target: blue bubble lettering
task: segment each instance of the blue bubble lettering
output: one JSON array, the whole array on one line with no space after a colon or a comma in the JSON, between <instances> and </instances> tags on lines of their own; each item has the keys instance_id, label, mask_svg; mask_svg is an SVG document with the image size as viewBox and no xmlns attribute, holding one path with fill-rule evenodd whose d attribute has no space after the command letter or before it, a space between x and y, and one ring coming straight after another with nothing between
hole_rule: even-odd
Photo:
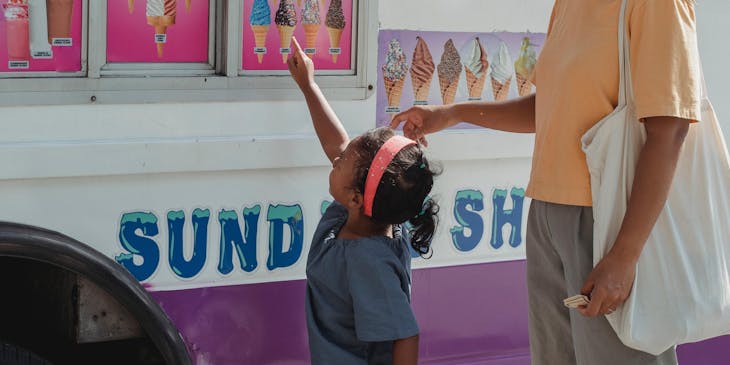
<instances>
[{"instance_id":1,"label":"blue bubble lettering","mask_svg":"<svg viewBox=\"0 0 730 365\"><path fill-rule=\"evenodd\" d=\"M325 200L321 202L320 211L320 212L323 216L324 214L329 207L333 202Z\"/></svg>"},{"instance_id":2,"label":"blue bubble lettering","mask_svg":"<svg viewBox=\"0 0 730 365\"><path fill-rule=\"evenodd\" d=\"M468 252L474 249L480 241L484 232L484 223L482 217L477 212L484 210L483 194L477 190L462 190L457 193L454 208L454 217L459 225L450 229L453 244L459 251ZM465 227L470 230L469 236L465 232Z\"/></svg>"},{"instance_id":3,"label":"blue bubble lettering","mask_svg":"<svg viewBox=\"0 0 730 365\"><path fill-rule=\"evenodd\" d=\"M128 253L123 253L115 257L115 260L123 266L139 281L143 281L149 278L156 270L159 264L160 256L159 248L156 242L150 238L155 236L159 233L159 229L157 225L157 218L153 213L147 212L124 213L121 219L119 235L119 241L121 245ZM142 257L142 263L138 265L133 262L134 255Z\"/></svg>"},{"instance_id":4,"label":"blue bubble lettering","mask_svg":"<svg viewBox=\"0 0 730 365\"><path fill-rule=\"evenodd\" d=\"M301 255L303 247L304 232L303 213L300 205L269 205L267 216L270 225L269 230L269 254L267 262L267 269L272 270L291 266L298 261ZM287 252L283 252L284 226L288 226L290 231L291 241Z\"/></svg>"},{"instance_id":5,"label":"blue bubble lettering","mask_svg":"<svg viewBox=\"0 0 730 365\"><path fill-rule=\"evenodd\" d=\"M197 275L203 268L206 260L207 250L207 237L210 214L210 210L195 209L192 216L193 228L193 250L190 260L186 259L184 253L184 242L183 235L185 220L185 213L182 211L171 211L167 214L169 234L169 243L168 258L169 264L173 272L178 276L182 278L191 278Z\"/></svg>"},{"instance_id":6,"label":"blue bubble lettering","mask_svg":"<svg viewBox=\"0 0 730 365\"><path fill-rule=\"evenodd\" d=\"M230 274L233 270L233 250L234 246L238 258L241 269L246 272L251 272L257 267L256 244L258 221L260 214L260 205L257 205L252 208L246 208L243 210L244 232L243 234L238 221L238 217L235 211L221 210L219 214L219 220L221 228L219 261L218 270L222 274Z\"/></svg>"},{"instance_id":7,"label":"blue bubble lettering","mask_svg":"<svg viewBox=\"0 0 730 365\"><path fill-rule=\"evenodd\" d=\"M511 198L513 207L509 210L505 210L504 207L507 196L507 189L495 189L493 196L493 206L494 210L492 226L492 232L490 245L498 250L503 244L503 240L502 229L504 225L509 224L511 228L509 238L509 245L513 247L518 247L522 242L521 234L523 207L525 193L524 189L518 188L512 188L509 194Z\"/></svg>"}]
</instances>

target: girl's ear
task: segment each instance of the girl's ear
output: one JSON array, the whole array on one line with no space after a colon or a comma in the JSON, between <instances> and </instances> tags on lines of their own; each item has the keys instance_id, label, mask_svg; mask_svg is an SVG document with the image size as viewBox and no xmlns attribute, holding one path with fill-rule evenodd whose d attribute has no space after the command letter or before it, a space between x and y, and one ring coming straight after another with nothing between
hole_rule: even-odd
<instances>
[{"instance_id":1,"label":"girl's ear","mask_svg":"<svg viewBox=\"0 0 730 365\"><path fill-rule=\"evenodd\" d=\"M349 209L348 210L361 212L363 208L364 200L363 194L357 191L353 190L352 190L349 195L347 204Z\"/></svg>"}]
</instances>

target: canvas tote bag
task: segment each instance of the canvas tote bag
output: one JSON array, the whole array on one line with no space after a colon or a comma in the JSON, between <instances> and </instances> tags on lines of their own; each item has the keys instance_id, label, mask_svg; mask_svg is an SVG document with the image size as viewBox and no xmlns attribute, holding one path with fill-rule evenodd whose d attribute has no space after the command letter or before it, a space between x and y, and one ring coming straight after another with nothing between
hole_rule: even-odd
<instances>
[{"instance_id":1,"label":"canvas tote bag","mask_svg":"<svg viewBox=\"0 0 730 365\"><path fill-rule=\"evenodd\" d=\"M676 172L667 201L644 247L637 265L635 281L629 299L606 317L623 343L630 347L657 355L678 344L697 341L730 333L730 166L727 148L712 107L703 90L701 121L691 124L680 154ZM624 22L627 0L623 0L619 26L620 89L618 107L582 136L582 148L586 155L591 179L594 222L594 266L609 251L616 238L626 211L638 158L646 137L644 126L636 118L629 62L629 43Z\"/></svg>"}]
</instances>

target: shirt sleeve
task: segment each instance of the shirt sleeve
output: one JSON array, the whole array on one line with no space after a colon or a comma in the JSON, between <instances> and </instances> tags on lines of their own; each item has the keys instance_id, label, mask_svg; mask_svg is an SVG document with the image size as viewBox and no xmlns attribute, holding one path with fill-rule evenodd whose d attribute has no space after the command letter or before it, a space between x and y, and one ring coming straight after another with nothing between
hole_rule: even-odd
<instances>
[{"instance_id":1,"label":"shirt sleeve","mask_svg":"<svg viewBox=\"0 0 730 365\"><path fill-rule=\"evenodd\" d=\"M356 334L358 339L365 342L374 342L391 341L416 335L419 331L418 326L410 305L408 290L410 285L406 270L389 248L381 243L366 240L348 244L346 257L347 265L347 278L352 299Z\"/></svg>"},{"instance_id":2,"label":"shirt sleeve","mask_svg":"<svg viewBox=\"0 0 730 365\"><path fill-rule=\"evenodd\" d=\"M661 116L677 117L694 121L699 120L701 113L701 86L700 63L697 41L694 5L692 0L640 0L628 18L629 26L631 68L637 117L642 118Z\"/></svg>"}]
</instances>

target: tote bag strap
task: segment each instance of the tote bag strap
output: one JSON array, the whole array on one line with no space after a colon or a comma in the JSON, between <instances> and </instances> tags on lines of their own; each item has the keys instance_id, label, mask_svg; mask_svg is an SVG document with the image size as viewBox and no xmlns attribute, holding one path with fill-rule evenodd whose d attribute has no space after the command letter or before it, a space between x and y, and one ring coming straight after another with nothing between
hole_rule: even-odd
<instances>
[{"instance_id":1,"label":"tote bag strap","mask_svg":"<svg viewBox=\"0 0 730 365\"><path fill-rule=\"evenodd\" d=\"M704 103L704 101L709 98L708 95L707 87L705 79L704 74L702 63L700 60L699 71L700 71L701 89L701 99Z\"/></svg>"},{"instance_id":2,"label":"tote bag strap","mask_svg":"<svg viewBox=\"0 0 730 365\"><path fill-rule=\"evenodd\" d=\"M622 0L619 17L618 38L619 62L619 106L626 106L629 102L633 103L634 100L633 87L631 79L630 52L630 42L628 38L626 19L626 11L628 0Z\"/></svg>"}]
</instances>

